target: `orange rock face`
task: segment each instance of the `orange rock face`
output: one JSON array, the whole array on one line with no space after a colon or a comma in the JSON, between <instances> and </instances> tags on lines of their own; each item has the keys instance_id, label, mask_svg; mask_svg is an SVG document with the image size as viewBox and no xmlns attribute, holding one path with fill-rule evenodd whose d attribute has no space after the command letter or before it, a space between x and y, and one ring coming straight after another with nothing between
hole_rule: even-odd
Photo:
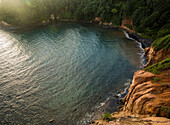
<instances>
[{"instance_id":1,"label":"orange rock face","mask_svg":"<svg viewBox=\"0 0 170 125\"><path fill-rule=\"evenodd\" d=\"M135 33L135 30L133 26L133 23L130 17L125 17L123 21L122 20L122 24L121 27L133 33ZM132 28L133 29L129 29L126 25L130 25Z\"/></svg>"},{"instance_id":2,"label":"orange rock face","mask_svg":"<svg viewBox=\"0 0 170 125\"><path fill-rule=\"evenodd\" d=\"M94 21L97 22L99 22L103 19L100 17L96 17Z\"/></svg>"},{"instance_id":3,"label":"orange rock face","mask_svg":"<svg viewBox=\"0 0 170 125\"><path fill-rule=\"evenodd\" d=\"M147 59L148 61L146 65L144 66L146 67L158 62L163 60L169 57L170 57L170 50L166 49L163 49L157 52L156 53L152 47L149 48L147 48L146 47L145 52L147 55Z\"/></svg>"},{"instance_id":4,"label":"orange rock face","mask_svg":"<svg viewBox=\"0 0 170 125\"><path fill-rule=\"evenodd\" d=\"M126 97L125 98L126 101L123 110L127 112L131 112L137 114L147 115L147 114L166 117L170 117L170 93L170 70L165 72L160 75L155 75L149 72L146 72L142 70L137 72L136 72L133 79L132 84ZM155 82L153 79L154 77L158 77L159 79L159 81Z\"/></svg>"}]
</instances>

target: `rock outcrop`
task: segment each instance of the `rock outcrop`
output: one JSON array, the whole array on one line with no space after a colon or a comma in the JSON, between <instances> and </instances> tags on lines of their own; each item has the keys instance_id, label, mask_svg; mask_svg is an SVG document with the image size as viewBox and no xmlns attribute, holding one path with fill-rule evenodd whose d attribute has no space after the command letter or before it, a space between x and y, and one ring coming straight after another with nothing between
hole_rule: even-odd
<instances>
[{"instance_id":1,"label":"rock outcrop","mask_svg":"<svg viewBox=\"0 0 170 125\"><path fill-rule=\"evenodd\" d=\"M145 48L145 53L147 56L147 58L146 58L148 61L146 65L144 66L146 67L150 66L155 63L158 62L159 62L169 57L170 57L170 50L166 49L162 49L157 52L154 51L153 47L147 47L149 48Z\"/></svg>"},{"instance_id":2,"label":"rock outcrop","mask_svg":"<svg viewBox=\"0 0 170 125\"><path fill-rule=\"evenodd\" d=\"M129 112L137 114L146 115L152 115L157 116L166 117L170 118L170 108L169 110L170 104L170 70L163 73L159 75L155 75L149 72L147 72L143 70L142 70L135 73L134 76L131 86L127 95L125 98L125 104L123 109L125 112ZM154 79L155 77L159 79L159 81L154 81Z\"/></svg>"},{"instance_id":3,"label":"rock outcrop","mask_svg":"<svg viewBox=\"0 0 170 125\"><path fill-rule=\"evenodd\" d=\"M103 19L100 17L96 17L94 20L94 22L98 22L98 23Z\"/></svg>"},{"instance_id":4,"label":"rock outcrop","mask_svg":"<svg viewBox=\"0 0 170 125\"><path fill-rule=\"evenodd\" d=\"M169 125L170 121L170 119L169 119L162 117L153 117L141 116L123 112L117 112L112 114L113 120L108 122L107 121L103 121L102 119L95 121L96 122L90 125Z\"/></svg>"},{"instance_id":5,"label":"rock outcrop","mask_svg":"<svg viewBox=\"0 0 170 125\"><path fill-rule=\"evenodd\" d=\"M127 32L130 38L132 38L137 41L141 43L142 44L142 48L145 48L143 49L150 47L153 42L152 40L146 39L142 37L136 33L125 26L123 26L123 23L120 28Z\"/></svg>"},{"instance_id":6,"label":"rock outcrop","mask_svg":"<svg viewBox=\"0 0 170 125\"><path fill-rule=\"evenodd\" d=\"M145 48L150 47L153 42L152 40L146 39L140 36L136 33L128 32L129 36L130 37L136 40L142 44L142 48Z\"/></svg>"},{"instance_id":7,"label":"rock outcrop","mask_svg":"<svg viewBox=\"0 0 170 125\"><path fill-rule=\"evenodd\" d=\"M144 70L137 71L134 75L133 80L128 93L124 99L125 100L125 104L123 110L123 111L128 112L144 115L149 115L165 117L170 118L170 68L166 70L161 72L160 74L156 75L151 73ZM145 53L147 56L148 63L144 66L146 67L150 66L156 63L164 60L170 57L170 50L168 49L162 49L157 52L154 50L152 46L148 48L145 48Z\"/></svg>"},{"instance_id":8,"label":"rock outcrop","mask_svg":"<svg viewBox=\"0 0 170 125\"><path fill-rule=\"evenodd\" d=\"M122 23L121 27L123 27L123 28L128 30L132 32L133 33L135 33L135 30L133 26L133 23L130 17L125 17L123 21L122 19ZM128 26L127 28L127 25L131 26L132 29L131 30Z\"/></svg>"}]
</instances>

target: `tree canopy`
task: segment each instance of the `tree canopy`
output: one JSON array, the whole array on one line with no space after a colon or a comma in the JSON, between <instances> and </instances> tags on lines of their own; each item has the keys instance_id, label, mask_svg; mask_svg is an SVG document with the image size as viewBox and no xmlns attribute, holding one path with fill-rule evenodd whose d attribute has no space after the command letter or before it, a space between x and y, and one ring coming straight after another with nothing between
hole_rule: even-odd
<instances>
[{"instance_id":1,"label":"tree canopy","mask_svg":"<svg viewBox=\"0 0 170 125\"><path fill-rule=\"evenodd\" d=\"M96 17L101 17L103 22L111 22L115 25L121 25L122 20L126 17L130 17L132 20L137 31L152 36L162 36L167 35L170 31L169 32L170 26L170 17L169 19L170 11L169 12L170 4L170 0L1 0L0 5L0 20L3 20L8 23L15 25L23 25L36 23L48 20L51 14L54 14L55 20L57 16L61 19L86 20L92 20Z\"/></svg>"}]
</instances>

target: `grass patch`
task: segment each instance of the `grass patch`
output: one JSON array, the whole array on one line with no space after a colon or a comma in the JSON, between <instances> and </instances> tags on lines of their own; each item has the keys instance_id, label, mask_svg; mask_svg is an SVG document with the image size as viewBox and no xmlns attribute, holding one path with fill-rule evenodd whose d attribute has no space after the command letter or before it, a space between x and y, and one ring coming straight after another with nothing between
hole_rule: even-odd
<instances>
[{"instance_id":1,"label":"grass patch","mask_svg":"<svg viewBox=\"0 0 170 125\"><path fill-rule=\"evenodd\" d=\"M160 62L154 64L146 68L145 67L145 71L148 71L153 73L154 74L159 74L163 71L169 69L170 69L170 57Z\"/></svg>"},{"instance_id":2,"label":"grass patch","mask_svg":"<svg viewBox=\"0 0 170 125\"><path fill-rule=\"evenodd\" d=\"M108 122L113 120L113 119L110 113L105 113L105 116L104 114L103 119L107 121Z\"/></svg>"},{"instance_id":3,"label":"grass patch","mask_svg":"<svg viewBox=\"0 0 170 125\"><path fill-rule=\"evenodd\" d=\"M166 36L158 39L154 41L154 44L153 42L152 46L156 52L162 49L170 49L170 34Z\"/></svg>"},{"instance_id":4,"label":"grass patch","mask_svg":"<svg viewBox=\"0 0 170 125\"><path fill-rule=\"evenodd\" d=\"M155 82L159 81L160 79L158 77L154 77L153 80Z\"/></svg>"},{"instance_id":5,"label":"grass patch","mask_svg":"<svg viewBox=\"0 0 170 125\"><path fill-rule=\"evenodd\" d=\"M165 82L161 82L162 85L169 85Z\"/></svg>"},{"instance_id":6,"label":"grass patch","mask_svg":"<svg viewBox=\"0 0 170 125\"><path fill-rule=\"evenodd\" d=\"M167 106L165 107L160 108L161 112L162 111L170 112L170 107Z\"/></svg>"}]
</instances>

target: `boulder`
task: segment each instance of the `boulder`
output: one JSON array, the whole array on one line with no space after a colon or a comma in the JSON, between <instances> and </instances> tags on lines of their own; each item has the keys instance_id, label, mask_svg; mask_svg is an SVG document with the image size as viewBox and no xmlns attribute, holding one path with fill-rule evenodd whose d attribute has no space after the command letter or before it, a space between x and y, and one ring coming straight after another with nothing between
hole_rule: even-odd
<instances>
[{"instance_id":1,"label":"boulder","mask_svg":"<svg viewBox=\"0 0 170 125\"><path fill-rule=\"evenodd\" d=\"M94 21L95 22L99 22L103 19L100 17L96 17Z\"/></svg>"},{"instance_id":2,"label":"boulder","mask_svg":"<svg viewBox=\"0 0 170 125\"><path fill-rule=\"evenodd\" d=\"M104 21L103 26L109 26L110 23L105 22Z\"/></svg>"}]
</instances>

